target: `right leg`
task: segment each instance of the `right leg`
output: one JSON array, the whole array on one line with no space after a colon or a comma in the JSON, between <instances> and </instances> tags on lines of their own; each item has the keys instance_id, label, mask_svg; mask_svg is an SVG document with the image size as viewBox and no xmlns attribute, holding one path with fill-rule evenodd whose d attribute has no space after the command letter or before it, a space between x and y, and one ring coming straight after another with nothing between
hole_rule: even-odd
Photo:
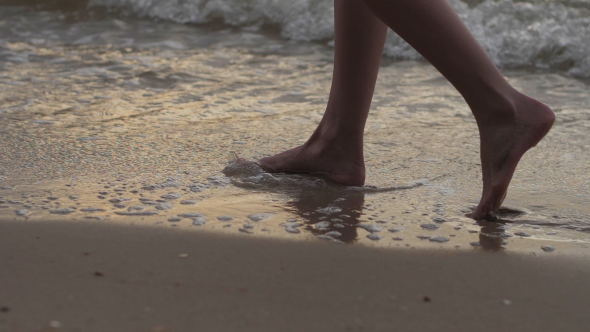
<instances>
[{"instance_id":1,"label":"right leg","mask_svg":"<svg viewBox=\"0 0 590 332\"><path fill-rule=\"evenodd\" d=\"M549 107L520 93L510 86L485 52L446 0L363 0L377 16L420 53L442 73L460 92L472 110L479 128L481 143L481 161L483 176L483 191L482 198L475 212L475 218L489 218L497 210L505 198L508 186L518 163L523 154L538 143L550 129L554 121L554 115Z\"/></svg>"},{"instance_id":2,"label":"right leg","mask_svg":"<svg viewBox=\"0 0 590 332\"><path fill-rule=\"evenodd\" d=\"M376 17L362 0L335 0L335 52L333 80L329 99L325 114L318 127L306 143L301 146L270 157L261 159L259 163L265 170L278 172L283 171L301 172L321 174L334 181L348 185L364 185L365 171L363 156L363 133L370 106L380 64L387 31L387 26Z\"/></svg>"}]
</instances>

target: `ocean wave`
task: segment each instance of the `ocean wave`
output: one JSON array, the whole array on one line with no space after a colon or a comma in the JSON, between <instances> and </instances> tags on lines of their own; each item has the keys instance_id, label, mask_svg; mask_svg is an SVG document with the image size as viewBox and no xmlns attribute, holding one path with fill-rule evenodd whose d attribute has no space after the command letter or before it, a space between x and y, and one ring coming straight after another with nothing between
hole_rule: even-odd
<instances>
[{"instance_id":1,"label":"ocean wave","mask_svg":"<svg viewBox=\"0 0 590 332\"><path fill-rule=\"evenodd\" d=\"M566 0L550 2L544 1L516 2L512 0L500 1L489 0L469 2L478 4L470 6L466 2L455 0L449 1L480 43L481 43L495 63L502 67L533 67L563 70L574 76L590 77L590 12L587 0ZM334 35L333 0L125 0L90 0L89 7L102 6L119 10L136 16L167 20L179 23L203 24L220 19L230 26L243 26L269 24L279 26L284 38L302 41L330 40ZM389 33L384 54L397 59L419 59L420 55L394 33Z\"/></svg>"}]
</instances>

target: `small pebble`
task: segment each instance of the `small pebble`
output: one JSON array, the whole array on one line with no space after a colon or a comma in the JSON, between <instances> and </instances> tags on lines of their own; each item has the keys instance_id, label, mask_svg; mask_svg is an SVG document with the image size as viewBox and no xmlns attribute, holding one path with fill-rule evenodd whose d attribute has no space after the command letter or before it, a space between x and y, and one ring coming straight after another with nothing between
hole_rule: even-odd
<instances>
[{"instance_id":1,"label":"small pebble","mask_svg":"<svg viewBox=\"0 0 590 332\"><path fill-rule=\"evenodd\" d=\"M281 226L286 227L290 227L295 228L303 226L303 224L298 222L291 221L283 224L281 224Z\"/></svg>"},{"instance_id":2,"label":"small pebble","mask_svg":"<svg viewBox=\"0 0 590 332\"><path fill-rule=\"evenodd\" d=\"M424 229L431 230L435 230L441 228L438 225L434 224L421 224L420 227Z\"/></svg>"},{"instance_id":3,"label":"small pebble","mask_svg":"<svg viewBox=\"0 0 590 332\"><path fill-rule=\"evenodd\" d=\"M192 219L193 218L205 217L204 215L199 213L193 212L188 212L190 213L185 213L177 215L180 217Z\"/></svg>"},{"instance_id":4,"label":"small pebble","mask_svg":"<svg viewBox=\"0 0 590 332\"><path fill-rule=\"evenodd\" d=\"M182 195L179 193L172 192L164 195L160 197L167 200L172 200L179 199Z\"/></svg>"},{"instance_id":5,"label":"small pebble","mask_svg":"<svg viewBox=\"0 0 590 332\"><path fill-rule=\"evenodd\" d=\"M173 208L173 204L171 203L159 203L154 207L158 210L168 210Z\"/></svg>"},{"instance_id":6,"label":"small pebble","mask_svg":"<svg viewBox=\"0 0 590 332\"><path fill-rule=\"evenodd\" d=\"M394 237L393 240L398 241L402 241L405 239L402 237Z\"/></svg>"},{"instance_id":7,"label":"small pebble","mask_svg":"<svg viewBox=\"0 0 590 332\"><path fill-rule=\"evenodd\" d=\"M555 250L555 248L553 246L549 245L544 245L540 247L542 248L541 249L546 252L551 252Z\"/></svg>"},{"instance_id":8,"label":"small pebble","mask_svg":"<svg viewBox=\"0 0 590 332\"><path fill-rule=\"evenodd\" d=\"M48 212L55 214L69 214L75 212L75 210L70 208L62 208L58 209L51 210Z\"/></svg>"},{"instance_id":9,"label":"small pebble","mask_svg":"<svg viewBox=\"0 0 590 332\"><path fill-rule=\"evenodd\" d=\"M153 211L115 211L115 214L119 215L132 216L146 216L155 215L159 212Z\"/></svg>"},{"instance_id":10,"label":"small pebble","mask_svg":"<svg viewBox=\"0 0 590 332\"><path fill-rule=\"evenodd\" d=\"M319 222L314 225L314 228L320 230L325 230L330 228L328 227L332 224L330 222L326 221L321 221L323 222Z\"/></svg>"},{"instance_id":11,"label":"small pebble","mask_svg":"<svg viewBox=\"0 0 590 332\"><path fill-rule=\"evenodd\" d=\"M20 209L15 211L15 214L19 216L23 216L27 214L28 212L29 214L29 210L27 209Z\"/></svg>"},{"instance_id":12,"label":"small pebble","mask_svg":"<svg viewBox=\"0 0 590 332\"><path fill-rule=\"evenodd\" d=\"M185 205L193 205L199 202L196 200L184 200L180 202L180 204Z\"/></svg>"},{"instance_id":13,"label":"small pebble","mask_svg":"<svg viewBox=\"0 0 590 332\"><path fill-rule=\"evenodd\" d=\"M216 218L220 221L230 221L234 220L234 217L230 216L219 216Z\"/></svg>"},{"instance_id":14,"label":"small pebble","mask_svg":"<svg viewBox=\"0 0 590 332\"><path fill-rule=\"evenodd\" d=\"M515 232L514 235L524 237L531 237L531 234L524 232L520 231L522 232Z\"/></svg>"},{"instance_id":15,"label":"small pebble","mask_svg":"<svg viewBox=\"0 0 590 332\"><path fill-rule=\"evenodd\" d=\"M371 233L377 233L382 231L383 229L383 227L379 225L373 224L360 224L356 227L362 228Z\"/></svg>"},{"instance_id":16,"label":"small pebble","mask_svg":"<svg viewBox=\"0 0 590 332\"><path fill-rule=\"evenodd\" d=\"M253 231L248 229L240 228L239 231L243 233L249 234L253 234Z\"/></svg>"},{"instance_id":17,"label":"small pebble","mask_svg":"<svg viewBox=\"0 0 590 332\"><path fill-rule=\"evenodd\" d=\"M325 235L333 237L340 237L342 234L340 232L336 231L331 231L325 234Z\"/></svg>"},{"instance_id":18,"label":"small pebble","mask_svg":"<svg viewBox=\"0 0 590 332\"><path fill-rule=\"evenodd\" d=\"M301 232L297 229L292 227L285 227L285 231L289 233L297 234Z\"/></svg>"},{"instance_id":19,"label":"small pebble","mask_svg":"<svg viewBox=\"0 0 590 332\"><path fill-rule=\"evenodd\" d=\"M197 183L197 184L190 185L189 188L192 192L194 192L198 193L209 187L208 185L202 184Z\"/></svg>"},{"instance_id":20,"label":"small pebble","mask_svg":"<svg viewBox=\"0 0 590 332\"><path fill-rule=\"evenodd\" d=\"M381 235L374 233L370 233L372 234L367 235L367 239L368 238L375 241L381 240L383 237Z\"/></svg>"},{"instance_id":21,"label":"small pebble","mask_svg":"<svg viewBox=\"0 0 590 332\"><path fill-rule=\"evenodd\" d=\"M324 240L330 240L330 241L334 240L334 238L326 235L319 235L315 236L319 239Z\"/></svg>"},{"instance_id":22,"label":"small pebble","mask_svg":"<svg viewBox=\"0 0 590 332\"><path fill-rule=\"evenodd\" d=\"M203 217L198 217L194 219L193 218L193 222L192 224L196 226L200 226L205 224L206 223L206 219Z\"/></svg>"},{"instance_id":23,"label":"small pebble","mask_svg":"<svg viewBox=\"0 0 590 332\"><path fill-rule=\"evenodd\" d=\"M442 243L450 241L450 239L446 237L442 236L436 236L428 239L429 241L433 242L437 242Z\"/></svg>"},{"instance_id":24,"label":"small pebble","mask_svg":"<svg viewBox=\"0 0 590 332\"><path fill-rule=\"evenodd\" d=\"M502 302L503 304L507 306L512 305L512 301L511 301L507 299L503 299Z\"/></svg>"},{"instance_id":25,"label":"small pebble","mask_svg":"<svg viewBox=\"0 0 590 332\"><path fill-rule=\"evenodd\" d=\"M478 247L482 245L481 244L480 242L470 242L469 244L474 247Z\"/></svg>"},{"instance_id":26,"label":"small pebble","mask_svg":"<svg viewBox=\"0 0 590 332\"><path fill-rule=\"evenodd\" d=\"M86 216L83 218L87 219L96 220L103 220L107 218L104 216Z\"/></svg>"},{"instance_id":27,"label":"small pebble","mask_svg":"<svg viewBox=\"0 0 590 332\"><path fill-rule=\"evenodd\" d=\"M249 219L256 222L264 220L274 215L273 213L259 213L257 214L253 214L248 216Z\"/></svg>"},{"instance_id":28,"label":"small pebble","mask_svg":"<svg viewBox=\"0 0 590 332\"><path fill-rule=\"evenodd\" d=\"M172 217L167 220L170 222L177 222L181 221L181 218L176 217Z\"/></svg>"},{"instance_id":29,"label":"small pebble","mask_svg":"<svg viewBox=\"0 0 590 332\"><path fill-rule=\"evenodd\" d=\"M89 208L84 208L79 211L86 212L104 212L105 210L106 209L99 208L87 207Z\"/></svg>"},{"instance_id":30,"label":"small pebble","mask_svg":"<svg viewBox=\"0 0 590 332\"><path fill-rule=\"evenodd\" d=\"M405 229L402 227L398 227L396 228L389 228L388 231L394 233L399 232Z\"/></svg>"},{"instance_id":31,"label":"small pebble","mask_svg":"<svg viewBox=\"0 0 590 332\"><path fill-rule=\"evenodd\" d=\"M323 214L330 214L337 213L342 211L342 209L336 206L329 206L324 208L318 209L316 211Z\"/></svg>"}]
</instances>

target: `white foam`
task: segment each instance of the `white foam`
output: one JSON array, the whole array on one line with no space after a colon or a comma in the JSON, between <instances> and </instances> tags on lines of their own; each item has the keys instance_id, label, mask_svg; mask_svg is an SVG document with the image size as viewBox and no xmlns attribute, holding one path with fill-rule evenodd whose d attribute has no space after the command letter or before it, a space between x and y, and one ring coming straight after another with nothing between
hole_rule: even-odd
<instances>
[{"instance_id":1,"label":"white foam","mask_svg":"<svg viewBox=\"0 0 590 332\"><path fill-rule=\"evenodd\" d=\"M330 184L324 180L310 175L286 174L277 173L273 174L267 173L255 162L240 158L237 159L230 161L222 172L229 178L225 179L220 179L217 181L223 181L230 182L237 186L249 188L264 188L268 189L277 188L302 188L322 190L343 190L368 193L378 193L412 189L424 185L429 179L414 181L411 185L392 187L379 187L367 185L362 187L354 186L343 186L334 184ZM326 214L334 213L339 211L326 209L318 210L318 212ZM331 209L339 209L336 206Z\"/></svg>"},{"instance_id":2,"label":"white foam","mask_svg":"<svg viewBox=\"0 0 590 332\"><path fill-rule=\"evenodd\" d=\"M572 75L590 78L590 12L585 9L568 7L564 4L572 1L558 0L549 3L530 0L535 3L509 0L503 1L486 0L474 8L470 8L461 0L449 0L455 9L478 40L483 46L496 64L503 66L532 66L567 70ZM279 25L283 38L304 41L332 39L334 34L333 1L329 0L175 0L91 0L89 6L105 6L123 10L134 15L183 23L204 24L220 18L229 26L250 26L264 24ZM421 58L413 49L394 33L389 33L384 54L399 59L416 59ZM590 8L587 1L582 0L575 3Z\"/></svg>"}]
</instances>

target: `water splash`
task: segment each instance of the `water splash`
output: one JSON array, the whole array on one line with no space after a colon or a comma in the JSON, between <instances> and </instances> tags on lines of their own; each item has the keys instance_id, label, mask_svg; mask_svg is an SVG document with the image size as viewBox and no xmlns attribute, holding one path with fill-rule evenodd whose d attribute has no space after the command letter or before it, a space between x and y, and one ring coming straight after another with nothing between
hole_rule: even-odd
<instances>
[{"instance_id":1,"label":"water splash","mask_svg":"<svg viewBox=\"0 0 590 332\"><path fill-rule=\"evenodd\" d=\"M263 188L270 189L277 188L290 189L303 188L325 190L348 191L370 193L379 193L413 189L427 184L430 180L426 179L416 180L409 184L401 186L380 187L371 185L365 186L344 186L336 184L313 175L301 174L267 173L255 162L241 158L237 158L232 161L224 168L223 173L230 178L231 183L237 186L245 188Z\"/></svg>"}]
</instances>

